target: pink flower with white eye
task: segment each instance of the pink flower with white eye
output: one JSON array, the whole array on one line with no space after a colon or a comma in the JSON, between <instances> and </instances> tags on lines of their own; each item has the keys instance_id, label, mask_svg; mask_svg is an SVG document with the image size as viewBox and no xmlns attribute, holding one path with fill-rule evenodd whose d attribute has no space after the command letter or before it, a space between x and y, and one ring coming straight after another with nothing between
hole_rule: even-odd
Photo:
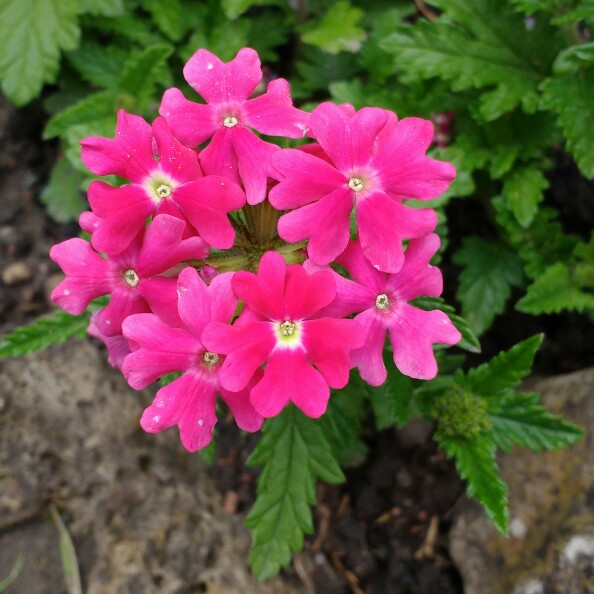
<instances>
[{"instance_id":1,"label":"pink flower with white eye","mask_svg":"<svg viewBox=\"0 0 594 594\"><path fill-rule=\"evenodd\" d=\"M222 387L232 391L244 390L260 365L266 364L263 377L250 390L252 406L264 417L274 417L291 401L308 416L317 418L325 412L331 388L343 388L348 381L351 364L349 351L363 345L363 335L356 321L319 316L318 312L334 300L336 291L332 274L326 271L308 274L301 265L286 265L281 255L275 252L266 252L261 259L257 275L242 271L235 273L232 284L235 294L246 306L234 326L213 322L206 327L202 335L203 342L209 350L226 355L220 373Z\"/></svg>"},{"instance_id":2,"label":"pink flower with white eye","mask_svg":"<svg viewBox=\"0 0 594 594\"><path fill-rule=\"evenodd\" d=\"M164 116L175 135L187 146L193 147L211 138L211 142L200 154L200 161L205 173L228 176L238 183L243 182L249 204L256 204L265 200L267 181L271 174L270 157L280 148L257 137L250 128L266 135L300 138L304 136L309 126L309 114L293 107L289 92L289 83L283 79L272 80L268 85L266 93L253 99L249 99L262 77L259 57L252 48L242 48L232 61L225 63L205 49L198 50L185 65L184 76L189 85L206 100L207 104L199 104L187 101L179 89L173 88L165 92L159 112Z\"/></svg>"},{"instance_id":3,"label":"pink flower with white eye","mask_svg":"<svg viewBox=\"0 0 594 594\"><path fill-rule=\"evenodd\" d=\"M164 118L157 118L151 127L143 118L128 114L123 110L119 110L115 139L88 137L81 141L83 163L96 175L116 174L132 183L118 187L113 187L101 181L92 182L89 187L88 198L95 217L92 244L98 251L115 254L125 250L150 215L176 212L187 219L209 245L219 249L228 249L234 244L235 232L227 216L230 211L241 208L245 203L245 195L238 185L223 176L203 176L196 151L182 146L170 131Z\"/></svg>"},{"instance_id":4,"label":"pink flower with white eye","mask_svg":"<svg viewBox=\"0 0 594 594\"><path fill-rule=\"evenodd\" d=\"M177 282L178 308L181 325L175 329L153 314L139 314L128 317L123 324L124 336L139 347L126 357L122 370L130 385L136 389L142 389L163 375L177 371L184 372L181 376L158 391L153 402L144 412L140 424L146 432L155 433L175 425L179 427L181 440L186 450L195 451L208 445L212 438L212 431L216 422L216 398L218 392L229 407L240 429L251 432L260 430L263 420L249 403L249 389L262 372L255 374L251 384L241 391L230 392L221 385L219 377L224 358L221 354L207 350L203 345L202 336L205 326L212 321L227 325L235 312L237 300L230 286L233 273L219 274L208 287L194 269L188 267L181 272Z\"/></svg>"},{"instance_id":5,"label":"pink flower with white eye","mask_svg":"<svg viewBox=\"0 0 594 594\"><path fill-rule=\"evenodd\" d=\"M276 152L271 161L281 182L270 191L269 200L278 210L297 209L282 216L278 225L279 235L289 243L309 239L308 252L314 262L321 265L328 264L344 251L350 238L350 215L355 204L358 233L364 255L376 269L387 272L397 272L403 263L402 239L423 237L433 230L437 222L436 213L430 209L409 208L402 203L405 198L425 200L438 196L448 188L455 176L455 169L450 163L437 161L424 155L433 137L433 124L429 121L417 118L408 118L398 121L395 114L379 108L364 108L356 112L348 106L322 103L311 114L311 131L328 157L329 162L303 150L287 149Z\"/></svg>"},{"instance_id":6,"label":"pink flower with white eye","mask_svg":"<svg viewBox=\"0 0 594 594\"><path fill-rule=\"evenodd\" d=\"M104 258L92 249L91 245L85 240L74 238L53 246L49 257L62 268L67 277L52 292L51 299L68 312L76 315L82 313L93 299L110 294L110 303L96 316L96 326L103 336L120 336L122 322L130 314L152 311L173 325L180 323L176 305L176 278L160 276L184 260L203 259L208 253L208 247L200 237L183 238L186 223L181 219L167 215L160 215L153 220L144 231L139 232L134 241L121 253Z\"/></svg>"},{"instance_id":7,"label":"pink flower with white eye","mask_svg":"<svg viewBox=\"0 0 594 594\"><path fill-rule=\"evenodd\" d=\"M453 325L447 315L439 310L423 311L407 303L420 296L438 297L443 289L441 271L428 263L439 247L440 241L437 235L431 234L423 238L412 240L406 249L404 263L399 272L390 274L377 271L364 256L360 245L355 241L350 241L347 248L337 261L346 268L353 280L349 280L334 272L337 290L335 301L319 314L342 316L358 313L354 318L364 329L365 342L361 347L351 352L352 364L359 369L362 379L374 386L380 385L386 380L387 374L382 355L387 332L392 345L395 365L401 373L413 378L429 380L435 377L438 370L432 348L433 344L453 345L460 341L462 335ZM305 267L309 270L321 269L310 262L306 262Z\"/></svg>"}]
</instances>

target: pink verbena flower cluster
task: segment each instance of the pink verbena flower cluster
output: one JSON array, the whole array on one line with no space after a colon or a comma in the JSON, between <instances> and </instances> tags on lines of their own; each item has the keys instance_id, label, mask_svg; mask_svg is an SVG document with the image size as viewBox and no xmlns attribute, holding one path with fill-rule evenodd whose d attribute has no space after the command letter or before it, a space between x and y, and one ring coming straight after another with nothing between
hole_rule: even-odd
<instances>
[{"instance_id":1,"label":"pink verbena flower cluster","mask_svg":"<svg viewBox=\"0 0 594 594\"><path fill-rule=\"evenodd\" d=\"M434 134L431 122L417 118L398 119L394 113L381 109L322 103L310 114L293 107L286 80L273 80L262 94L250 99L263 77L257 52L246 47L228 64L201 48L184 67L184 78L207 103L189 102L177 88L165 91L158 118L152 123L120 110L114 139L92 137L82 140L82 161L95 175L115 174L126 181L117 187L95 180L87 190L91 211L81 214L80 225L92 239L71 239L52 247L51 257L67 275L54 291L51 298L72 315L82 313L92 300L109 294L109 304L92 316L89 333L105 341L111 364L121 369L132 388L141 389L163 376L177 371L178 378L160 389L140 420L144 430L154 433L177 424L184 447L193 452L211 442L219 394L241 429L254 432L291 402L312 418L325 413L331 389L343 389L354 366L373 387L385 382L387 374L382 354L387 333L392 346L394 363L401 372L413 378L430 379L438 373L432 345L457 343L462 338L443 311L420 311L409 302L420 296L439 296L443 290L440 270L429 263L441 243L433 232L438 218L432 209L408 207L406 199L430 200L446 190L456 174L452 165L425 156ZM298 149L282 149L259 135L312 139ZM328 265L341 264L348 277Z\"/></svg>"}]
</instances>

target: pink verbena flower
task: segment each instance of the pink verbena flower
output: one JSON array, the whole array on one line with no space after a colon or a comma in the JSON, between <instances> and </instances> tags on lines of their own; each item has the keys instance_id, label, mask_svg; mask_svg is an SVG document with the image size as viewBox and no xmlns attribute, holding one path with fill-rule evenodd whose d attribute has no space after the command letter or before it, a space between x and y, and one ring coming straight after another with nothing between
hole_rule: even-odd
<instances>
[{"instance_id":1,"label":"pink verbena flower","mask_svg":"<svg viewBox=\"0 0 594 594\"><path fill-rule=\"evenodd\" d=\"M297 209L280 217L278 228L280 236L287 241L296 242L309 238L308 253L313 262L321 265L330 263L345 249L350 237L350 214L355 204L358 232L364 255L378 270L397 273L403 262L402 239L422 237L436 228L437 216L433 210L410 208L402 204L405 198L429 199L438 196L448 188L455 176L455 169L450 163L437 161L424 155L433 138L433 124L429 121L417 118L408 118L398 121L394 114L378 108L364 108L356 112L349 106L340 106L324 102L311 113L311 132L327 156L327 160L315 157L313 148L307 151L288 149L277 152L271 160L281 182L271 190L269 197L274 207L281 210Z\"/></svg>"},{"instance_id":2,"label":"pink verbena flower","mask_svg":"<svg viewBox=\"0 0 594 594\"><path fill-rule=\"evenodd\" d=\"M191 87L205 99L208 104L198 104L186 100L180 90L175 88L165 91L159 113L165 117L177 138L186 145L192 147L212 138L211 142L200 154L200 162L206 174L226 175L238 183L243 182L249 204L257 204L265 199L267 181L271 174L270 157L280 148L259 138L248 128L252 128L263 134L295 138L304 137L309 125L309 114L293 107L289 92L289 83L283 79L272 80L268 85L266 93L253 99L249 99L263 76L258 55L253 49L243 47L232 61L225 63L205 49L199 49L190 59L184 69L184 77Z\"/></svg>"},{"instance_id":3,"label":"pink verbena flower","mask_svg":"<svg viewBox=\"0 0 594 594\"><path fill-rule=\"evenodd\" d=\"M131 351L128 341L123 335L111 336L105 336L98 328L96 324L96 319L99 312L94 312L91 317L87 331L88 334L102 341L106 346L108 353L108 361L111 366L118 369L121 369L125 358Z\"/></svg>"},{"instance_id":4,"label":"pink verbena flower","mask_svg":"<svg viewBox=\"0 0 594 594\"><path fill-rule=\"evenodd\" d=\"M130 385L137 390L143 388L161 376L176 371L183 371L182 375L158 391L153 402L143 413L140 424L146 432L155 433L175 425L179 426L181 441L188 451L195 451L208 445L212 438L212 431L216 422L216 397L219 393L232 412L239 427L244 430L252 432L260 429L263 419L251 406L249 400L249 385L241 391L230 392L221 385L219 377L225 357L215 352L211 352L203 346L202 336L205 326L213 320L226 325L233 316L237 302L230 285L232 273L221 274L212 280L208 288L194 269L188 267L181 272L177 281L178 309L182 324L177 328L173 328L153 314L139 314L128 317L123 324L124 336L135 343L139 348L126 357L123 367L123 372Z\"/></svg>"},{"instance_id":5,"label":"pink verbena flower","mask_svg":"<svg viewBox=\"0 0 594 594\"><path fill-rule=\"evenodd\" d=\"M104 336L115 336L121 334L121 326L124 319L131 314L152 311L170 323L177 323L179 319L176 306L176 279L160 276L184 260L201 259L208 253L208 246L198 236L183 239L186 224L182 219L163 214L155 217L145 230L140 232L126 250L116 255L108 254L108 260L95 252L87 241L76 238L65 241L52 247L49 257L58 264L67 276L52 292L51 299L70 314L81 314L92 300L104 295L110 295L110 303L97 314L96 326Z\"/></svg>"},{"instance_id":6,"label":"pink verbena flower","mask_svg":"<svg viewBox=\"0 0 594 594\"><path fill-rule=\"evenodd\" d=\"M245 195L238 185L221 176L203 176L196 151L182 146L170 131L164 118L157 118L151 127L144 119L119 110L115 139L88 137L81 141L83 162L96 175L116 174L132 183L118 187L113 187L101 181L92 182L89 187L88 196L91 207L97 218L92 240L93 246L99 251L115 254L125 249L150 216L162 213L181 212L209 245L221 249L228 249L234 244L235 232L227 217L229 211L241 208L245 203Z\"/></svg>"},{"instance_id":7,"label":"pink verbena flower","mask_svg":"<svg viewBox=\"0 0 594 594\"><path fill-rule=\"evenodd\" d=\"M431 234L423 238L411 240L404 254L404 264L398 273L390 274L377 271L364 256L361 246L355 241L350 241L347 248L337 261L346 268L354 280L349 280L332 271L335 277L337 292L335 301L323 310L321 314L342 316L358 313L355 319L364 329L365 344L350 353L354 366L358 367L362 378L371 385L380 385L386 380L387 374L382 355L386 334L390 337L395 365L404 374L410 377L427 380L436 377L437 366L432 348L433 344L456 344L461 338L459 331L455 328L446 314L439 310L423 311L407 303L420 296L440 296L443 287L441 271L428 263L439 247L440 241L436 234ZM306 262L305 267L309 270L319 270L319 267Z\"/></svg>"},{"instance_id":8,"label":"pink verbena flower","mask_svg":"<svg viewBox=\"0 0 594 594\"><path fill-rule=\"evenodd\" d=\"M362 345L362 335L356 321L317 316L319 311L333 301L336 291L331 273L324 271L309 274L299 265L286 265L281 255L275 252L266 252L261 259L257 275L245 271L236 272L232 282L234 293L247 305L234 326L212 322L202 333L203 342L209 350L227 355L220 372L222 385L228 390L237 391L245 388L257 369L265 362L264 375L251 390L251 403L263 417L274 417L291 401L308 416L317 418L325 412L330 393L329 388L343 388L348 381L351 362L348 351Z\"/></svg>"}]
</instances>

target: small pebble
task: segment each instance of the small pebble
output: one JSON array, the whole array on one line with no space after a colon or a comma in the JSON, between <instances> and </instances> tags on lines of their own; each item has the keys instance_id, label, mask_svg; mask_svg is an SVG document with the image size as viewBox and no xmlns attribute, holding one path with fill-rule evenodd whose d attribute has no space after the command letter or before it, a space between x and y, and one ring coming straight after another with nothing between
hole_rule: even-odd
<instances>
[{"instance_id":1,"label":"small pebble","mask_svg":"<svg viewBox=\"0 0 594 594\"><path fill-rule=\"evenodd\" d=\"M2 270L2 282L8 286L23 283L31 280L32 276L31 270L27 264L23 262L16 262L9 265Z\"/></svg>"}]
</instances>

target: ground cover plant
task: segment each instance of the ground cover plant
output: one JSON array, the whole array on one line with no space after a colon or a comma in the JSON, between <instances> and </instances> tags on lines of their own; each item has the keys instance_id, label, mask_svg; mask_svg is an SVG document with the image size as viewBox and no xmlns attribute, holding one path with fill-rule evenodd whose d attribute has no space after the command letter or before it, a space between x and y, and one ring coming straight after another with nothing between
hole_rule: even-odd
<instances>
[{"instance_id":1,"label":"ground cover plant","mask_svg":"<svg viewBox=\"0 0 594 594\"><path fill-rule=\"evenodd\" d=\"M594 176L594 133L590 127L593 48L590 39L594 4L560 1L377 3L369 10L345 1L290 5L278 2L117 2L7 2L0 10L7 43L0 65L3 92L19 106L43 93L43 107L51 114L43 136L58 139L63 152L41 197L52 217L64 223L79 217L84 234L54 246L52 256L68 276L52 295L62 309L2 338L0 356L19 356L87 332L106 342L111 364L121 369L132 387L141 389L157 379L161 385L139 423L150 433L178 424L184 447L212 457L218 393L243 431L263 431L248 463L261 468L256 501L246 521L253 533L252 568L260 579L272 576L302 547L304 535L312 532L316 481L344 481L342 468L366 456L360 428L371 418L378 430L419 417L436 422L434 437L498 528L507 531L506 486L499 477L495 454L516 445L539 450L568 446L582 437L580 429L543 409L536 394L515 391L530 371L543 335L497 344L498 354L480 359L480 340L510 306L527 316L576 310L588 322L594 310L594 245L591 208L566 217L572 196L555 191L554 174L568 166L585 180ZM459 279L445 278L461 311L443 300L440 266ZM472 212L476 226L457 220Z\"/></svg>"}]
</instances>

